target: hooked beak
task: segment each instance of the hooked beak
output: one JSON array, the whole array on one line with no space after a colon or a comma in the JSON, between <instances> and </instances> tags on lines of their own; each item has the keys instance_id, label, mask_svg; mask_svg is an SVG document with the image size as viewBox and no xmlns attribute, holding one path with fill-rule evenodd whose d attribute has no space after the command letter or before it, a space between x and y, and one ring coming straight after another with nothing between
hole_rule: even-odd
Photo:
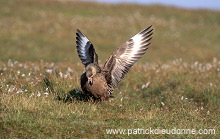
<instances>
[{"instance_id":1,"label":"hooked beak","mask_svg":"<svg viewBox=\"0 0 220 139\"><path fill-rule=\"evenodd\" d=\"M91 77L89 78L88 79L88 84L91 86L93 82L93 78Z\"/></svg>"}]
</instances>

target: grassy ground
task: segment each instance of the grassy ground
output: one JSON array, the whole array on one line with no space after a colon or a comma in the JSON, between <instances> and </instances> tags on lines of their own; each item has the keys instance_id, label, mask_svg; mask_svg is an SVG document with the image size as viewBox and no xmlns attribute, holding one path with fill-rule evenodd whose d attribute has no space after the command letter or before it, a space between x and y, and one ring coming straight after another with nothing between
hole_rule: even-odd
<instances>
[{"instance_id":1,"label":"grassy ground","mask_svg":"<svg viewBox=\"0 0 220 139\"><path fill-rule=\"evenodd\" d=\"M0 0L0 100L0 137L5 138L45 138L49 137L62 138L82 137L87 138L120 138L124 137L137 138L147 137L166 138L172 136L167 134L145 135L107 134L106 129L133 129L133 134L137 128L150 129L215 129L215 135L194 135L190 134L172 135L177 138L189 137L194 138L219 138L220 119L219 115L220 97L220 88L219 84L220 78L220 12L205 10L187 10L170 7L130 5L123 4L119 5L114 5L85 2L65 2L48 0L44 1L24 0L17 1L11 0L6 1ZM75 51L75 32L77 28L81 29L94 44L101 60L102 65L114 49L135 34L149 25L153 25L154 35L151 46L146 55L136 64L114 92L115 98L111 101L96 104L79 100L81 94L70 90L79 89L79 78L84 69ZM66 96L71 93L77 99L70 99ZM57 98L57 94L62 98L59 102Z\"/></svg>"}]
</instances>

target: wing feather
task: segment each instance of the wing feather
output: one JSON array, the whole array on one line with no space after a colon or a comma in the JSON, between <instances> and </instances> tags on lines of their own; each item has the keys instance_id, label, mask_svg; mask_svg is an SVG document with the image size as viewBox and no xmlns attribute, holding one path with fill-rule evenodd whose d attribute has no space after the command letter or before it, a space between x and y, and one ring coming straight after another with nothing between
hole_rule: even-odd
<instances>
[{"instance_id":1,"label":"wing feather","mask_svg":"<svg viewBox=\"0 0 220 139\"><path fill-rule=\"evenodd\" d=\"M76 36L77 52L79 57L84 65L86 66L91 63L95 63L94 62L98 64L98 55L97 55L93 46L93 45L81 31L77 29Z\"/></svg>"},{"instance_id":2,"label":"wing feather","mask_svg":"<svg viewBox=\"0 0 220 139\"><path fill-rule=\"evenodd\" d=\"M143 54L145 54L147 49L148 49L148 45L150 45L150 42L152 38L153 31L152 26L150 26L137 34L123 44L117 49L115 50L106 62L104 66L103 70L105 73L108 84L109 93L111 93L117 85L124 77L131 67L140 59Z\"/></svg>"}]
</instances>

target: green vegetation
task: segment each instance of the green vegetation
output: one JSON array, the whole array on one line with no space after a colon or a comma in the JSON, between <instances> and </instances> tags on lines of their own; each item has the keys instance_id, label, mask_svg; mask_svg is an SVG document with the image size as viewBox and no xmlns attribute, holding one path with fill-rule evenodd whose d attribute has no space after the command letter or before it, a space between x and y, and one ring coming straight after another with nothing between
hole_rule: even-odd
<instances>
[{"instance_id":1,"label":"green vegetation","mask_svg":"<svg viewBox=\"0 0 220 139\"><path fill-rule=\"evenodd\" d=\"M70 2L47 0L0 0L0 128L0 134L1 138L83 138L120 138L124 137L135 138L167 138L171 136L177 138L219 138L220 118L219 114L220 100L220 88L219 84L220 78L220 12L207 10L187 10L170 7L166 7L155 5L147 6L123 4L116 5L87 2ZM80 62L75 47L75 32L78 27L94 44L102 65L114 49L134 35L149 25L153 25L154 31L151 47L143 57L132 69L114 92L115 98L108 102L95 103L82 101L80 93L75 90L80 90L79 78L83 70L83 66ZM215 129L215 135L184 134L176 135L160 134L151 135L143 134L136 135L118 134L107 134L106 129L139 129L137 128L150 129ZM60 96L62 100L58 101L56 95ZM76 96L70 98L70 94Z\"/></svg>"}]
</instances>

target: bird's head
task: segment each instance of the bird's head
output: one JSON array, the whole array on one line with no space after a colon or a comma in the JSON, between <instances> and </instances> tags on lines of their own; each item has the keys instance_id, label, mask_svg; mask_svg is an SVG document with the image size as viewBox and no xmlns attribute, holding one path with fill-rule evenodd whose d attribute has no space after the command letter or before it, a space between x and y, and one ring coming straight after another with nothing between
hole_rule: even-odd
<instances>
[{"instance_id":1,"label":"bird's head","mask_svg":"<svg viewBox=\"0 0 220 139\"><path fill-rule=\"evenodd\" d=\"M93 84L93 77L96 75L97 71L96 67L92 65L88 65L85 70L86 70L86 76L88 79L88 84L91 85Z\"/></svg>"}]
</instances>

